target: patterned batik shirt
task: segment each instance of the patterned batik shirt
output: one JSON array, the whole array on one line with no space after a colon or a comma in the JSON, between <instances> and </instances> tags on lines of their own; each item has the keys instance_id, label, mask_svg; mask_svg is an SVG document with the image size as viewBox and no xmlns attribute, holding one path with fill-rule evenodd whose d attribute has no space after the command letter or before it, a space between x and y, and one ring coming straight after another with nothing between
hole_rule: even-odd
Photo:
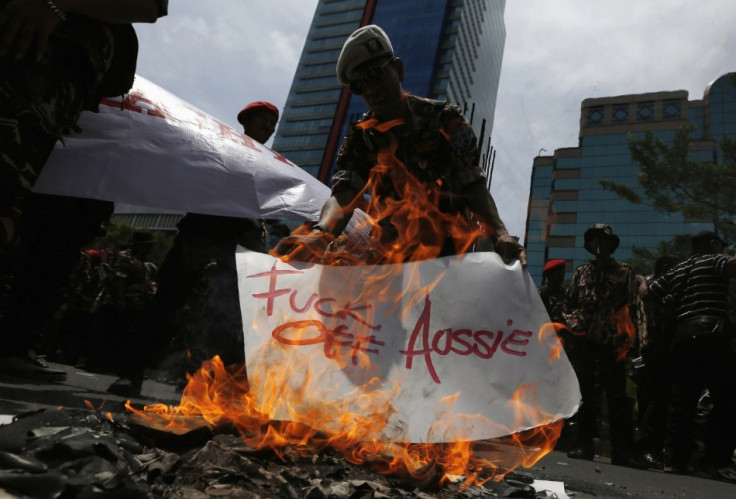
<instances>
[{"instance_id":1,"label":"patterned batik shirt","mask_svg":"<svg viewBox=\"0 0 736 499\"><path fill-rule=\"evenodd\" d=\"M637 287L634 270L628 265L611 260L602 265L597 260L578 267L566 294L566 303L567 311L564 315L566 324L576 334L596 343L620 346L630 346L636 336L637 312ZM622 331L623 326L628 327L628 334Z\"/></svg>"}]
</instances>

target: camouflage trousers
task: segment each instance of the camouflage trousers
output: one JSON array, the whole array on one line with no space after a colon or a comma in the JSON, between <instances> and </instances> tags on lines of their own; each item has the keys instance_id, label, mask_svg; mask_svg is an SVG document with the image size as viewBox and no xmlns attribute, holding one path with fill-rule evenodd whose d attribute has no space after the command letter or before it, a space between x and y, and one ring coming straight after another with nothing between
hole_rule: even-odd
<instances>
[{"instance_id":1,"label":"camouflage trousers","mask_svg":"<svg viewBox=\"0 0 736 499\"><path fill-rule=\"evenodd\" d=\"M100 93L98 89L111 62L114 48L112 39L100 50L108 64L92 66L86 53L78 48L72 48L62 40L51 39L45 56L41 61L25 60L17 61L10 57L0 57L0 140L0 253L4 254L17 245L19 229L22 218L23 204L30 192L57 140L62 139L62 134L74 127L82 111L94 107L99 100Z\"/></svg>"}]
</instances>

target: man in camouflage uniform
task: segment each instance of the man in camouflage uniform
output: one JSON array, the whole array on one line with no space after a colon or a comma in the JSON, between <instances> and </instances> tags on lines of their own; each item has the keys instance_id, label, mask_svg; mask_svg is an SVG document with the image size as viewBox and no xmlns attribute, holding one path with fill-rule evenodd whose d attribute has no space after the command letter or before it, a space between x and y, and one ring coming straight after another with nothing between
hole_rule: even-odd
<instances>
[{"instance_id":1,"label":"man in camouflage uniform","mask_svg":"<svg viewBox=\"0 0 736 499\"><path fill-rule=\"evenodd\" d=\"M338 170L332 178L332 196L323 207L320 218L312 233L293 238L286 238L276 250L285 253L295 248L292 258L309 260L322 254L333 236L340 235L351 217L355 207L359 207L375 218L380 229L380 243L390 247L398 234L408 229L399 216L387 217L381 208L398 200L410 203L417 194L425 194L431 202L422 207L437 211L426 215L429 220L440 214L472 215L473 219L484 224L497 252L508 262L517 258L526 265L525 249L508 232L498 213L497 207L485 184L484 174L478 165L477 141L471 125L457 106L408 94L402 90L403 61L394 56L393 48L387 34L377 25L367 25L353 32L344 44L337 63L337 80L350 87L352 94L359 95L369 110L359 123L351 125L338 154ZM437 254L425 254L425 258L458 252L451 239L453 227L445 225L438 231L423 228L408 244L416 245L418 249L438 248ZM361 205L364 193L371 195L371 205ZM386 158L387 151L393 151L395 158Z\"/></svg>"},{"instance_id":2,"label":"man in camouflage uniform","mask_svg":"<svg viewBox=\"0 0 736 499\"><path fill-rule=\"evenodd\" d=\"M135 71L137 44L131 22L153 22L166 13L168 0L131 0L122 7L117 0L99 0L95 2L80 2L68 0L0 0L0 140L0 261L5 272L16 272L15 255L26 251L21 246L27 229L23 227L25 206L32 188L55 144L67 130L74 128L82 110L95 110L103 95L121 95L130 88ZM29 352L37 340L38 332L23 326L23 321L6 319L0 331L3 355L0 359L0 373L28 378L63 380L65 372L50 368ZM69 273L80 248L71 253L68 268Z\"/></svg>"},{"instance_id":3,"label":"man in camouflage uniform","mask_svg":"<svg viewBox=\"0 0 736 499\"><path fill-rule=\"evenodd\" d=\"M578 431L576 448L567 454L572 458L593 460L595 454L594 443L597 407L596 374L606 395L610 420L611 460L612 464L641 468L647 467L634 451L633 432L633 410L632 403L626 394L626 381L625 360L635 335L637 300L637 285L635 273L629 265L618 262L611 256L619 245L619 239L607 224L597 223L584 233L585 249L596 256L594 261L577 268L567 292L566 301L567 312L563 314L566 323L575 336L574 348L575 354L571 360L580 384L582 403L577 415Z\"/></svg>"}]
</instances>

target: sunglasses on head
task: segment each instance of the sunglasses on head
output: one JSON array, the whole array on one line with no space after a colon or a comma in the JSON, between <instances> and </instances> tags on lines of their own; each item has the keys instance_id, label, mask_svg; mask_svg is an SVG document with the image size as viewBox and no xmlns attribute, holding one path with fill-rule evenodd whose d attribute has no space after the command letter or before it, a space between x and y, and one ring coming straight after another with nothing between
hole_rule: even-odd
<instances>
[{"instance_id":1,"label":"sunglasses on head","mask_svg":"<svg viewBox=\"0 0 736 499\"><path fill-rule=\"evenodd\" d=\"M393 56L381 64L377 64L370 67L363 73L361 77L351 80L349 86L352 93L356 95L361 95L365 90L367 85L381 82L386 77L385 65L394 60Z\"/></svg>"}]
</instances>

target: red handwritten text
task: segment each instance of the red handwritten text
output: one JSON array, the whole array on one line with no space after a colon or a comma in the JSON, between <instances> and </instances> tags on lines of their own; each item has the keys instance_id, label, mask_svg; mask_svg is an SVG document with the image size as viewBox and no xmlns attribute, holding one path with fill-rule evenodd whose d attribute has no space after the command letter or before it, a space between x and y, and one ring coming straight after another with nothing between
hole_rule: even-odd
<instances>
[{"instance_id":1,"label":"red handwritten text","mask_svg":"<svg viewBox=\"0 0 736 499\"><path fill-rule=\"evenodd\" d=\"M359 351L376 354L380 351L375 348L370 348L369 345L385 346L385 342L377 340L374 335L355 336L348 331L348 326L343 324L338 326L333 330L328 329L320 320L303 320L283 324L275 328L272 332L273 338L284 344L297 346L324 343L324 353L327 358L334 358L336 354L335 347L349 347L351 351L352 364L357 365ZM299 334L300 332L312 329L320 334L311 337ZM295 333L299 335L295 337L287 336L287 332Z\"/></svg>"},{"instance_id":2,"label":"red handwritten text","mask_svg":"<svg viewBox=\"0 0 736 499\"><path fill-rule=\"evenodd\" d=\"M380 331L381 326L372 324L365 315L374 306L367 304L359 304L348 301L339 306L337 299L330 297L321 297L316 293L311 293L302 304L297 290L287 287L279 287L278 278L283 275L300 274L304 271L277 269L277 262L274 263L269 271L247 276L247 278L269 278L268 291L251 294L255 299L266 299L266 313L269 317L273 315L277 299L288 295L288 308L297 315L313 311L321 317L344 321L351 320L366 327L372 331ZM376 354L380 351L369 346L384 346L386 342L378 341L374 334L363 335L351 333L348 324L340 324L330 330L321 320L298 320L279 325L272 332L273 338L282 343L297 346L324 343L324 352L326 357L335 358L336 347L351 348L352 363L357 365L359 352ZM319 333L312 336L305 335L304 331L313 331Z\"/></svg>"},{"instance_id":3,"label":"red handwritten text","mask_svg":"<svg viewBox=\"0 0 736 499\"><path fill-rule=\"evenodd\" d=\"M261 147L270 151L273 158L291 167L296 167L293 163L280 154L259 144L246 134L237 131L229 125L217 120L197 109L182 102L182 106L186 111L194 114L196 118L184 118L168 112L166 108L161 106L145 97L136 91L132 91L122 101L110 98L103 98L99 104L143 114L188 126L196 125L200 130L208 130L216 133L222 138L236 144L244 146L257 152L262 152Z\"/></svg>"},{"instance_id":4,"label":"red handwritten text","mask_svg":"<svg viewBox=\"0 0 736 499\"><path fill-rule=\"evenodd\" d=\"M432 354L445 356L451 353L462 356L474 355L482 359L491 359L499 348L506 354L523 357L527 353L521 348L529 344L529 338L534 334L530 331L523 331L516 329L506 336L502 330L495 332L484 330L473 331L469 329L442 329L437 331L430 337L431 302L428 294L425 298L425 306L412 332L407 349L399 352L406 356L406 369L412 369L414 357L419 356L423 357L426 366L430 375L435 383L442 384L433 364ZM511 326L514 321L508 320L506 325ZM420 341L422 346L417 346Z\"/></svg>"}]
</instances>

